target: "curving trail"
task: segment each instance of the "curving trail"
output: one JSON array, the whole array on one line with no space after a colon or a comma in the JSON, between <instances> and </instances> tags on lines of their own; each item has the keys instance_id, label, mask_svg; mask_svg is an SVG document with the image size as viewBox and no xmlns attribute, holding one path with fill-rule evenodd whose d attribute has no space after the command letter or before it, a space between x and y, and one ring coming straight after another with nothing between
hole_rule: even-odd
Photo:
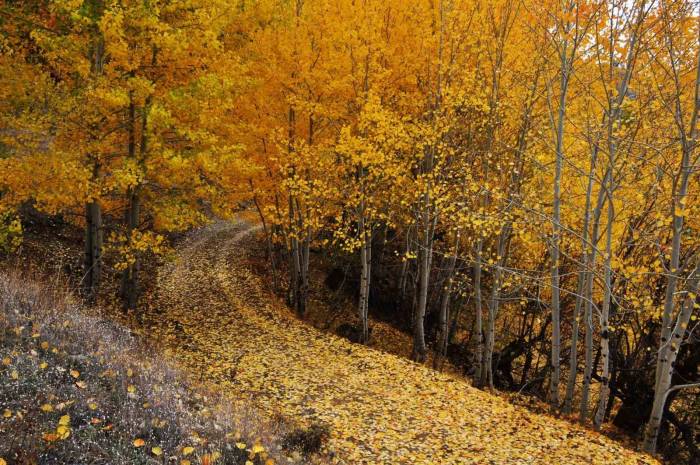
<instances>
[{"instance_id":1,"label":"curving trail","mask_svg":"<svg viewBox=\"0 0 700 465\"><path fill-rule=\"evenodd\" d=\"M298 320L266 290L265 284L251 272L245 260L248 242L258 227L242 222L237 224L219 222L196 232L182 246L175 261L160 271L155 294L144 318L151 336L197 379L225 390L233 399L249 402L265 411L302 424L325 423L333 431L327 447L336 452L334 462L346 464L639 464L656 462L598 434L556 419L532 413L473 387L461 380L395 356L359 346L315 329Z\"/></svg>"}]
</instances>

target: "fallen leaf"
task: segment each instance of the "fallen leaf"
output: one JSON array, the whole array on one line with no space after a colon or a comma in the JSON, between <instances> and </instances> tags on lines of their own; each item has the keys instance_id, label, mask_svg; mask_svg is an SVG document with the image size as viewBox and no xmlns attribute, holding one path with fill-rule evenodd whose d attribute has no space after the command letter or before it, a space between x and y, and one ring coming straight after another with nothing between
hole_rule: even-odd
<instances>
[{"instance_id":1,"label":"fallen leaf","mask_svg":"<svg viewBox=\"0 0 700 465\"><path fill-rule=\"evenodd\" d=\"M60 439L67 439L70 435L70 428L69 426L60 424L56 429L56 433Z\"/></svg>"}]
</instances>

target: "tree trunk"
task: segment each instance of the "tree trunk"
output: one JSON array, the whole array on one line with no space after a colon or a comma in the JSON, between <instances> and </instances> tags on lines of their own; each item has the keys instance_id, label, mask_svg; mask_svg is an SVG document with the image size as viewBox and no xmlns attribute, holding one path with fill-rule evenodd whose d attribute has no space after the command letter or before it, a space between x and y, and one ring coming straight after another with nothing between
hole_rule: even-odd
<instances>
[{"instance_id":1,"label":"tree trunk","mask_svg":"<svg viewBox=\"0 0 700 465\"><path fill-rule=\"evenodd\" d=\"M103 234L102 231L102 212L99 200L94 199L86 205L86 211L85 215L86 223L85 231L84 290L87 301L95 304L98 292L101 274Z\"/></svg>"},{"instance_id":2,"label":"tree trunk","mask_svg":"<svg viewBox=\"0 0 700 465\"><path fill-rule=\"evenodd\" d=\"M427 355L427 350L425 342L424 324L427 302L430 268L430 256L432 252L432 242L429 237L430 231L428 206L429 196L426 192L424 195L425 202L423 206L424 210L423 215L423 228L422 241L418 253L418 266L419 280L417 292L418 294L418 301L416 306L413 333L413 344L412 359L420 363L425 362Z\"/></svg>"},{"instance_id":3,"label":"tree trunk","mask_svg":"<svg viewBox=\"0 0 700 465\"><path fill-rule=\"evenodd\" d=\"M643 447L646 451L654 452L662 419L663 412L670 386L678 351L686 333L688 323L695 304L698 282L697 265L692 273L688 287L690 291L676 319L675 327L670 326L673 320L674 302L680 269L680 254L684 224L684 215L676 210L686 208L685 204L688 193L688 186L690 178L697 168L697 163L693 153L696 147L698 138L697 123L700 110L700 52L696 57L696 72L694 86L694 101L692 109L692 115L687 133L684 124L679 124L679 138L681 142L682 157L677 178L678 184L674 183L673 195L671 203L672 225L672 242L671 257L668 269L668 279L662 321L660 346L658 352L655 379L654 401L649 421L646 428ZM682 123L681 114L680 89L676 89L675 105L676 121ZM700 28L698 28L698 40L700 40ZM679 82L678 76L674 76L675 82Z\"/></svg>"},{"instance_id":4,"label":"tree trunk","mask_svg":"<svg viewBox=\"0 0 700 465\"><path fill-rule=\"evenodd\" d=\"M127 267L122 273L122 297L125 310L135 310L137 306L138 296L138 275L140 268L140 259L138 251L133 251L133 261L129 263ZM127 227L127 240L130 245L133 238L133 234L138 231L140 212L140 205L139 190L136 186L128 192L129 204L125 216L125 220Z\"/></svg>"},{"instance_id":5,"label":"tree trunk","mask_svg":"<svg viewBox=\"0 0 700 465\"><path fill-rule=\"evenodd\" d=\"M137 292L136 285L138 266L138 252L131 250L132 246L133 236L138 227L139 208L138 197L138 184L128 188L126 195L127 205L124 214L124 222L126 234L126 240L127 248L132 256L125 257L127 261L125 269L122 271L120 292L124 311L135 309L136 295ZM131 159L136 159L136 107L133 99L133 95L130 91L129 97L128 124L128 157Z\"/></svg>"},{"instance_id":6,"label":"tree trunk","mask_svg":"<svg viewBox=\"0 0 700 465\"><path fill-rule=\"evenodd\" d=\"M595 171L597 164L598 150L596 146L592 151L586 194L584 217L582 229L581 252L582 265L579 272L574 314L572 318L572 337L569 366L569 375L563 411L569 415L573 409L573 401L578 365L578 352L577 348L579 328L578 320L581 312L582 304L584 308L584 322L586 334L585 342L586 354L590 348L592 354L592 327L588 326L591 316L591 310L590 297L584 305L584 293L587 289L588 280L589 234L591 211L591 201ZM591 366L587 363L584 369L584 378L587 369L589 378L587 386L590 386L590 370Z\"/></svg>"},{"instance_id":7,"label":"tree trunk","mask_svg":"<svg viewBox=\"0 0 700 465\"><path fill-rule=\"evenodd\" d=\"M360 343L365 344L369 341L368 318L368 307L371 273L371 231L368 233L364 212L364 200L362 200L360 207L359 229L362 243L360 252L361 268L360 291L360 298L358 306L358 315L360 319L361 327Z\"/></svg>"},{"instance_id":8,"label":"tree trunk","mask_svg":"<svg viewBox=\"0 0 700 465\"><path fill-rule=\"evenodd\" d=\"M102 210L99 198L94 198L85 205L85 246L84 269L84 291L86 299L89 303L95 303L99 289L101 275L103 238ZM97 27L92 54L91 73L97 77L103 73L104 56L104 39ZM100 183L100 162L96 157L92 162L92 182ZM98 15L102 16L104 7L101 1L96 1L95 6Z\"/></svg>"},{"instance_id":9,"label":"tree trunk","mask_svg":"<svg viewBox=\"0 0 700 465\"><path fill-rule=\"evenodd\" d=\"M483 240L480 236L476 246L475 257L472 268L473 276L473 280L475 308L475 327L474 336L476 339L476 365L475 378L477 387L483 387L482 381L485 377L484 372L484 345L483 322L482 297L481 291L482 255Z\"/></svg>"},{"instance_id":10,"label":"tree trunk","mask_svg":"<svg viewBox=\"0 0 700 465\"><path fill-rule=\"evenodd\" d=\"M610 372L610 335L609 324L611 293L611 275L612 231L614 212L613 197L612 193L613 187L612 174L609 181L608 206L606 232L606 252L604 266L604 294L601 313L601 333L600 337L602 366L599 400L598 406L594 420L594 425L596 429L600 429L605 415L609 392ZM610 170L614 172L613 165Z\"/></svg>"},{"instance_id":11,"label":"tree trunk","mask_svg":"<svg viewBox=\"0 0 700 465\"><path fill-rule=\"evenodd\" d=\"M674 328L670 335L670 342L661 348L659 357L661 361L660 377L656 386L653 405L649 420L645 429L643 445L644 450L650 453L655 452L660 427L662 423L665 406L668 395L671 390L671 383L674 371L674 366L690 320L697 298L698 276L698 268L693 272L694 276L689 284L689 291L683 303L681 311L676 320Z\"/></svg>"},{"instance_id":12,"label":"tree trunk","mask_svg":"<svg viewBox=\"0 0 700 465\"><path fill-rule=\"evenodd\" d=\"M564 155L563 150L564 128L566 113L566 104L570 69L571 69L568 57L568 41L565 40L561 54L560 83L560 93L556 133L555 164L555 171L553 185L553 200L551 268L551 304L552 326L551 359L551 372L549 392L548 397L552 411L559 408L560 398L559 392L560 378L560 357L561 345L560 322L560 278L559 273L561 222L560 208L561 204L561 180Z\"/></svg>"},{"instance_id":13,"label":"tree trunk","mask_svg":"<svg viewBox=\"0 0 700 465\"><path fill-rule=\"evenodd\" d=\"M275 256L274 252L272 234L273 236L273 230L269 228L256 194L253 194L253 201L261 221L266 242L266 249L271 268L273 292L277 294L278 288L278 282L276 264ZM254 192L253 180L249 178L249 182L252 192Z\"/></svg>"},{"instance_id":14,"label":"tree trunk","mask_svg":"<svg viewBox=\"0 0 700 465\"><path fill-rule=\"evenodd\" d=\"M449 338L449 328L448 330L450 300L453 284L454 274L460 240L460 231L455 232L454 252L449 259L446 283L443 287L443 291L439 316L437 346L437 352L434 359L434 368L439 370L442 361L447 354L447 349Z\"/></svg>"},{"instance_id":15,"label":"tree trunk","mask_svg":"<svg viewBox=\"0 0 700 465\"><path fill-rule=\"evenodd\" d=\"M594 333L593 318L593 293L594 279L595 275L594 271L597 258L597 246L599 239L600 219L605 199L605 190L602 186L599 190L596 205L593 214L593 228L591 238L590 254L587 260L586 282L584 310L585 330L585 358L584 375L581 398L579 419L584 424L588 419L588 414L590 398L590 388L592 377L594 363L593 354L593 337ZM603 184L607 183L607 178L611 173L607 170L603 180Z\"/></svg>"}]
</instances>

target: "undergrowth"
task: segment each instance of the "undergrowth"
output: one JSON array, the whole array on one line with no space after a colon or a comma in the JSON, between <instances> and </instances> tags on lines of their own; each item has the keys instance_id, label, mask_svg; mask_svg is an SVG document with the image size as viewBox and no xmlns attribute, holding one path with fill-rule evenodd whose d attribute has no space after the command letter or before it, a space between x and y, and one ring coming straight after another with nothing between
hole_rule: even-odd
<instances>
[{"instance_id":1,"label":"undergrowth","mask_svg":"<svg viewBox=\"0 0 700 465\"><path fill-rule=\"evenodd\" d=\"M91 314L81 307L61 285L48 286L10 274L0 274L0 464L155 464L159 463L269 465L277 463L301 463L302 457L297 451L285 451L284 446L293 433L285 432L281 423L264 419L256 412L185 382L183 373L142 343L125 327Z\"/></svg>"}]
</instances>

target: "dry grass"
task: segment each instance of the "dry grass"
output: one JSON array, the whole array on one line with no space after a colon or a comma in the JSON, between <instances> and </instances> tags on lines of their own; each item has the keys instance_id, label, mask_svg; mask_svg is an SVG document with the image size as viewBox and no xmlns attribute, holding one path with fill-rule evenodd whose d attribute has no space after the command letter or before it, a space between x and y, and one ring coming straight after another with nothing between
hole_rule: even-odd
<instances>
[{"instance_id":1,"label":"dry grass","mask_svg":"<svg viewBox=\"0 0 700 465\"><path fill-rule=\"evenodd\" d=\"M61 283L51 286L3 272L0 276L0 419L0 458L11 464L106 464L191 463L246 464L248 460L255 464L301 462L300 456L283 457L286 434L281 423L263 419L257 412L184 382L184 374L133 336L127 328L97 316L91 315L74 300Z\"/></svg>"}]
</instances>

